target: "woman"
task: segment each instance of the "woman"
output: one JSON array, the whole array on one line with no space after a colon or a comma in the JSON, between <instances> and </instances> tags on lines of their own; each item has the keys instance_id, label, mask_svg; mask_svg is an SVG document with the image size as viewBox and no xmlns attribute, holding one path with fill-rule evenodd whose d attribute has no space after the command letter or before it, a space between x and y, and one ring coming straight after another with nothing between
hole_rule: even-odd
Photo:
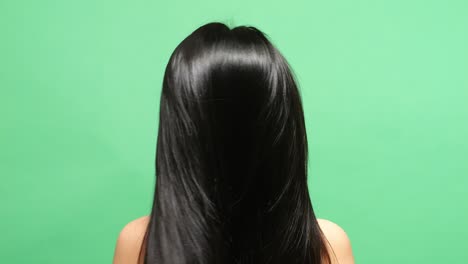
<instances>
[{"instance_id":1,"label":"woman","mask_svg":"<svg viewBox=\"0 0 468 264\"><path fill-rule=\"evenodd\" d=\"M349 239L344 230L331 221L316 218L310 199L307 184L307 139L301 100L293 72L286 60L262 32L254 27L240 26L230 29L224 24L215 22L201 26L179 44L171 56L164 75L160 105L156 160L156 184L151 214L128 223L120 233L114 253L114 264L125 263L170 264L207 263L269 263L308 264L329 263L352 264L354 260Z\"/></svg>"}]
</instances>

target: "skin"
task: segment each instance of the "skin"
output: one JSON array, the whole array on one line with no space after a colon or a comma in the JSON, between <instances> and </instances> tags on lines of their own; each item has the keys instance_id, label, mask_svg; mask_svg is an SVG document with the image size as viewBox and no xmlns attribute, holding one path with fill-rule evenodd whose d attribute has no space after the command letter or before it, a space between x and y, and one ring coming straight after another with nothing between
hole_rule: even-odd
<instances>
[{"instance_id":1,"label":"skin","mask_svg":"<svg viewBox=\"0 0 468 264\"><path fill-rule=\"evenodd\" d=\"M132 221L125 225L122 230L121 230L116 243L113 261L113 264L137 264L138 255L143 239L144 233L149 221L149 216L143 216ZM327 246L331 256L332 264L354 264L355 262L349 237L346 233L340 226L333 222L325 219L317 219L320 227L325 235L330 244ZM333 253L334 250L335 256Z\"/></svg>"}]
</instances>

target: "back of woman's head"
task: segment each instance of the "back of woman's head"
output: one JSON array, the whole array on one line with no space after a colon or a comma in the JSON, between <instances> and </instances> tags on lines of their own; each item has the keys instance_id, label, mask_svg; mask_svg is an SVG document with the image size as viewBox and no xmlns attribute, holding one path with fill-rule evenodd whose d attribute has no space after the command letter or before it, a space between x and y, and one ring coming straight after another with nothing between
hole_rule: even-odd
<instances>
[{"instance_id":1,"label":"back of woman's head","mask_svg":"<svg viewBox=\"0 0 468 264\"><path fill-rule=\"evenodd\" d=\"M171 56L165 72L160 102L159 123L156 157L156 184L153 206L142 252L146 264L251 263L319 263L328 259L323 236L317 222L311 203L307 186L307 140L301 99L292 70L285 59L261 31L252 26L239 26L232 29L221 23L209 23L197 29L180 43Z\"/></svg>"}]
</instances>

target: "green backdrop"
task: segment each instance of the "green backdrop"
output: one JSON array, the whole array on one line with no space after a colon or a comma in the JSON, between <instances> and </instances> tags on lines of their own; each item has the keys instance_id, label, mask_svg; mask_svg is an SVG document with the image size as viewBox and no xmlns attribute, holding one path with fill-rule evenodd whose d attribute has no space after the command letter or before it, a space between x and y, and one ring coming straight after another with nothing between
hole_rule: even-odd
<instances>
[{"instance_id":1,"label":"green backdrop","mask_svg":"<svg viewBox=\"0 0 468 264\"><path fill-rule=\"evenodd\" d=\"M347 1L183 1L137 0L25 1L17 0L0 2L0 108L1 112L0 201L1 210L0 263L111 263L118 232L128 221L149 213L154 187L154 163L160 89L167 60L178 43L199 26L212 21L224 22L231 26L253 25L265 32L290 62L297 76L303 97L309 138L310 158L309 185L317 216L335 222L345 229L351 240L356 262L364 264L425 263L462 263L468 259L468 105L468 1L381 1L369 0Z\"/></svg>"}]
</instances>

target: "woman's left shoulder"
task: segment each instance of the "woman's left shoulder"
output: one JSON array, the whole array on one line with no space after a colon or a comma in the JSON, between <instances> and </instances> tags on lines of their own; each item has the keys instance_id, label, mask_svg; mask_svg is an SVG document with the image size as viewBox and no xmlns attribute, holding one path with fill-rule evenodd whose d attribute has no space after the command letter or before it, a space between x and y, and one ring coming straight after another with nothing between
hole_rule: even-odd
<instances>
[{"instance_id":1,"label":"woman's left shoulder","mask_svg":"<svg viewBox=\"0 0 468 264\"><path fill-rule=\"evenodd\" d=\"M332 258L332 263L349 264L354 264L354 258L350 239L347 233L341 226L334 222L326 219L317 218L317 221L321 229L329 243L326 247L329 249L330 255ZM333 257L336 256L336 259Z\"/></svg>"},{"instance_id":2,"label":"woman's left shoulder","mask_svg":"<svg viewBox=\"0 0 468 264\"><path fill-rule=\"evenodd\" d=\"M128 263L136 263L143 243L143 239L149 222L149 216L142 216L127 223L121 230L118 236L115 248L113 264Z\"/></svg>"}]
</instances>

